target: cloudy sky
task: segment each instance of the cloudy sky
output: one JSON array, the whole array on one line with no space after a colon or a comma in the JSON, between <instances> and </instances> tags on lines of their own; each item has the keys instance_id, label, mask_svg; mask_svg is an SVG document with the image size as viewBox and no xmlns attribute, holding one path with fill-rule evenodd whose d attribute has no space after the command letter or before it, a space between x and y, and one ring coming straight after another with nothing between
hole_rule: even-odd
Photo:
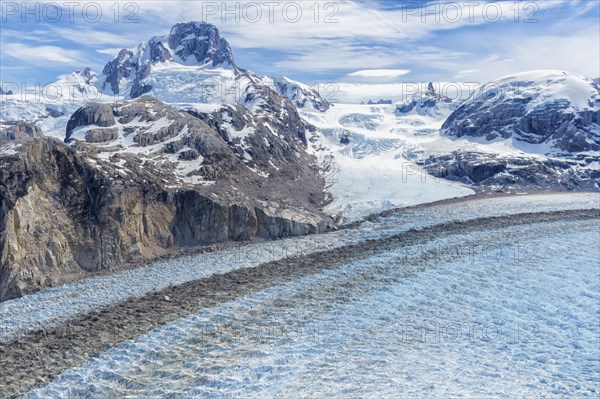
<instances>
[{"instance_id":1,"label":"cloudy sky","mask_svg":"<svg viewBox=\"0 0 600 399\"><path fill-rule=\"evenodd\" d=\"M216 24L231 44L239 66L261 73L274 76L285 76L311 84L315 82L344 82L346 88L359 90L366 83L379 85L380 92L393 91L395 83L428 81L463 82L485 82L513 72L535 69L560 69L597 77L600 73L600 2L559 0L532 2L501 1L487 4L484 0L459 2L387 1L257 1L253 2L191 1L96 1L33 3L2 1L0 52L1 57L0 82L50 83L59 75L88 66L99 72L120 48L132 47L152 36L167 34L174 23L193 20L203 20Z\"/></svg>"}]
</instances>

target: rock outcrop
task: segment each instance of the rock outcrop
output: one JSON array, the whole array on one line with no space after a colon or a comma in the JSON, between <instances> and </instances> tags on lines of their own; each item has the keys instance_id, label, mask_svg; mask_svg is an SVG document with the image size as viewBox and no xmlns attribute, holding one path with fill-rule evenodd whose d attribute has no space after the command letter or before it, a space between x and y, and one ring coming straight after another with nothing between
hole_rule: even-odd
<instances>
[{"instance_id":1,"label":"rock outcrop","mask_svg":"<svg viewBox=\"0 0 600 399\"><path fill-rule=\"evenodd\" d=\"M452 99L442 94L436 92L433 82L429 82L426 88L421 89L407 100L397 104L395 113L399 116L403 116L409 113L413 112L420 115L429 115L442 114L448 109L455 109L456 107Z\"/></svg>"},{"instance_id":2,"label":"rock outcrop","mask_svg":"<svg viewBox=\"0 0 600 399\"><path fill-rule=\"evenodd\" d=\"M316 110L321 112L325 112L330 108L331 104L321 96L319 92L315 89L296 81L284 77L273 80L274 90L294 103L296 107L309 110Z\"/></svg>"},{"instance_id":3,"label":"rock outcrop","mask_svg":"<svg viewBox=\"0 0 600 399\"><path fill-rule=\"evenodd\" d=\"M432 156L422 162L424 169L433 176L456 181L483 188L492 188L502 191L507 191L511 189L532 190L572 191L598 191L600 187L600 173L591 167L596 158L583 156L576 159L561 159L543 158L528 156L505 155L468 151L456 151L446 155Z\"/></svg>"},{"instance_id":4,"label":"rock outcrop","mask_svg":"<svg viewBox=\"0 0 600 399\"><path fill-rule=\"evenodd\" d=\"M22 143L42 136L43 133L41 128L33 124L22 121L12 121L10 122L0 122L0 143L7 142L11 142Z\"/></svg>"},{"instance_id":5,"label":"rock outcrop","mask_svg":"<svg viewBox=\"0 0 600 399\"><path fill-rule=\"evenodd\" d=\"M177 57L185 64L190 58L194 58L194 63L201 65L209 63L213 66L225 65L230 66L235 65L233 55L231 49L227 40L221 37L219 31L214 25L201 22L191 22L187 23L179 23L173 26L168 37L168 44L170 49L173 49L173 56ZM163 45L160 53L165 53ZM170 54L165 54L163 58L168 58Z\"/></svg>"},{"instance_id":6,"label":"rock outcrop","mask_svg":"<svg viewBox=\"0 0 600 399\"><path fill-rule=\"evenodd\" d=\"M126 49L122 49L118 54L116 58L106 64L102 72L104 79L101 85L101 89L104 90L110 89L115 94L120 94L121 92L120 82L124 79L130 78L132 70L135 66L132 61L133 55L133 51Z\"/></svg>"}]
</instances>

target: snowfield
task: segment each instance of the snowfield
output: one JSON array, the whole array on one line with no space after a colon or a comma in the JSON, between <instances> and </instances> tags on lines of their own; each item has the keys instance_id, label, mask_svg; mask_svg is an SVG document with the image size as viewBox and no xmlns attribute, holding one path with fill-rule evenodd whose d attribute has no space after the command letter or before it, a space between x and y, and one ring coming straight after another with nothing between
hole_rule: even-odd
<instances>
[{"instance_id":1,"label":"snowfield","mask_svg":"<svg viewBox=\"0 0 600 399\"><path fill-rule=\"evenodd\" d=\"M327 397L335 398L364 397L446 398L451 397L536 398L597 397L600 368L597 359L600 342L598 259L598 220L572 222L555 222L507 227L436 239L432 246L447 254L460 245L472 248L494 242L494 251L460 253L453 256L421 257L409 247L391 251L246 295L164 326L110 350L81 367L67 370L48 384L25 395L29 398L112 397L235 397L254 398Z\"/></svg>"},{"instance_id":2,"label":"snowfield","mask_svg":"<svg viewBox=\"0 0 600 399\"><path fill-rule=\"evenodd\" d=\"M478 93L472 97L470 101L482 101L493 91L501 88L500 98L508 98L515 99L531 97L532 101L528 105L530 110L549 102L568 101L571 107L578 110L597 108L596 103L600 96L591 88L592 80L582 75L556 70L535 70L510 75L502 77L489 84L482 86ZM495 98L490 102L494 103L499 100Z\"/></svg>"},{"instance_id":3,"label":"snowfield","mask_svg":"<svg viewBox=\"0 0 600 399\"><path fill-rule=\"evenodd\" d=\"M333 185L329 190L333 196L333 202L326 207L325 211L333 215L342 215L344 221L348 222L358 220L378 211L436 201L451 198L467 196L473 194L473 190L460 184L436 178L428 174L414 163L406 160L395 159L391 154L379 156L369 156L359 160L341 155L335 158L335 174L327 180Z\"/></svg>"},{"instance_id":4,"label":"snowfield","mask_svg":"<svg viewBox=\"0 0 600 399\"><path fill-rule=\"evenodd\" d=\"M167 103L178 103L182 102L195 103L211 103L230 102L235 103L240 102L243 93L242 88L246 85L247 81L242 82L236 81L234 73L231 69L193 65L191 66L174 63L166 63L153 66L152 75L144 82L154 87L149 94Z\"/></svg>"}]
</instances>

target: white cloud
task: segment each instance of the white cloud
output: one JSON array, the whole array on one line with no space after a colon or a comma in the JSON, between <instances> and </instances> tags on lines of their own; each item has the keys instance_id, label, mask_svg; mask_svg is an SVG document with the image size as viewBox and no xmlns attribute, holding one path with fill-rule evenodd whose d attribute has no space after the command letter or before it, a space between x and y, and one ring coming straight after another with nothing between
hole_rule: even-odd
<instances>
[{"instance_id":1,"label":"white cloud","mask_svg":"<svg viewBox=\"0 0 600 399\"><path fill-rule=\"evenodd\" d=\"M460 71L453 76L452 77L452 78L460 81L464 81L472 79L476 79L475 77L482 71L478 69L466 69Z\"/></svg>"},{"instance_id":2,"label":"white cloud","mask_svg":"<svg viewBox=\"0 0 600 399\"><path fill-rule=\"evenodd\" d=\"M518 31L505 34L500 36L493 33L485 35L481 34L479 40L486 43L491 50L489 54L483 54L477 49L467 53L463 58L450 60L440 68L446 72L447 76L451 76L455 79L470 80L485 83L505 75L531 70L546 69L558 69L581 74L594 78L599 74L600 68L600 37L598 33L598 22L587 23L570 21L569 29L556 29L557 34L547 33L542 33L535 35L524 35ZM464 70L465 65L470 68Z\"/></svg>"},{"instance_id":3,"label":"white cloud","mask_svg":"<svg viewBox=\"0 0 600 399\"><path fill-rule=\"evenodd\" d=\"M75 65L80 64L84 57L82 53L76 50L69 50L55 46L29 46L23 43L4 43L2 47L2 57L8 56L37 65L41 62L45 61L59 64L70 65Z\"/></svg>"},{"instance_id":4,"label":"white cloud","mask_svg":"<svg viewBox=\"0 0 600 399\"><path fill-rule=\"evenodd\" d=\"M48 30L42 29L23 31L3 28L1 31L1 35L0 38L4 41L12 41L15 39L20 40L24 40L28 42L45 43L49 43L57 40L53 37L52 32Z\"/></svg>"},{"instance_id":5,"label":"white cloud","mask_svg":"<svg viewBox=\"0 0 600 399\"><path fill-rule=\"evenodd\" d=\"M111 55L109 56L115 57L117 56L122 49L123 48L108 48L104 49L100 49L96 50L97 53Z\"/></svg>"},{"instance_id":6,"label":"white cloud","mask_svg":"<svg viewBox=\"0 0 600 399\"><path fill-rule=\"evenodd\" d=\"M396 66L397 60L393 55L393 48L387 47L348 44L343 40L332 40L332 42L310 48L305 51L295 52L272 64L273 69L277 71L300 71L319 72L342 71L353 71L361 69L376 69L392 67Z\"/></svg>"},{"instance_id":7,"label":"white cloud","mask_svg":"<svg viewBox=\"0 0 600 399\"><path fill-rule=\"evenodd\" d=\"M346 75L352 77L369 78L395 78L409 74L411 70L401 69L370 69L368 70L362 70L356 71Z\"/></svg>"},{"instance_id":8,"label":"white cloud","mask_svg":"<svg viewBox=\"0 0 600 399\"><path fill-rule=\"evenodd\" d=\"M425 38L437 32L493 23L515 22L515 3L511 1L499 1L490 6L487 1L475 2L449 2L460 5L460 16L442 2L431 2L425 7L414 11L410 9L415 2L407 2L405 7L394 9L380 9L378 2L358 2L349 0L323 1L289 1L273 2L275 7L266 6L270 2L242 1L201 2L197 1L145 1L140 4L140 17L146 15L167 25L192 19L213 23L227 33L228 40L237 48L263 48L285 50L302 50L317 44L323 44L331 40L348 39L359 41L395 42L399 40L413 41ZM564 5L568 0L556 0L536 3L536 16L544 11ZM520 18L525 18L531 11L521 9ZM260 6L260 18L255 11L251 4ZM494 14L497 10L499 17L497 21ZM300 7L299 15L295 7ZM292 23L298 14L298 20Z\"/></svg>"},{"instance_id":9,"label":"white cloud","mask_svg":"<svg viewBox=\"0 0 600 399\"><path fill-rule=\"evenodd\" d=\"M126 47L136 45L142 40L147 40L146 35L143 39L139 39L127 31L114 32L102 31L96 28L89 28L84 26L80 26L76 28L53 27L52 31L55 36L69 41L87 46L112 45ZM124 25L115 25L121 27Z\"/></svg>"},{"instance_id":10,"label":"white cloud","mask_svg":"<svg viewBox=\"0 0 600 399\"><path fill-rule=\"evenodd\" d=\"M446 46L428 39L445 31L461 32L461 28L489 25L493 10L499 9L502 17L494 26L495 36L490 39L490 46L483 51L490 51L495 43L507 35L497 35L497 31L508 32L515 17L515 2L502 0L489 9L486 2L472 2L469 11L463 8L461 17L456 19L450 8L445 8L443 1L438 8L427 7L413 12L406 9L384 9L376 2L336 1L324 1L317 2L281 1L271 10L263 2L241 1L206 2L196 1L149 1L139 2L138 24L104 24L101 30L84 26L70 28L54 27L54 32L62 38L88 46L107 46L97 53L113 55L112 47L131 47L152 36L167 34L172 24L193 20L203 20L216 24L234 49L255 49L281 52L272 61L260 66L261 72L275 74L300 72L321 73L392 69L410 69L425 79L424 73L435 71L446 78L462 76L480 78L488 71L502 69L484 62L490 54L481 54L481 48L471 50L469 45L474 39L472 35L466 41ZM564 5L564 0L537 3L537 19L545 11ZM354 78L389 80L403 76L350 76ZM246 4L259 4L261 17L254 21L256 14ZM296 5L301 6L301 16L297 22L292 23ZM457 71L479 69L485 72L458 75ZM287 4L293 5L285 15L284 8ZM508 53L504 58L517 58Z\"/></svg>"}]
</instances>

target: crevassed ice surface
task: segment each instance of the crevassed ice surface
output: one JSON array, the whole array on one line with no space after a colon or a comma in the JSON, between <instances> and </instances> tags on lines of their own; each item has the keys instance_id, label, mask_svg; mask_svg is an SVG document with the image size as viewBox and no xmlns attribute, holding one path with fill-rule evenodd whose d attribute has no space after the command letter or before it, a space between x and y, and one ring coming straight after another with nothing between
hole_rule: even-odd
<instances>
[{"instance_id":1,"label":"crevassed ice surface","mask_svg":"<svg viewBox=\"0 0 600 399\"><path fill-rule=\"evenodd\" d=\"M600 207L600 193L579 193L574 194L535 195L489 198L419 209L408 209L391 216L362 224L358 229L343 230L326 234L290 238L271 242L254 243L213 253L186 256L173 260L156 262L140 269L130 270L107 276L95 277L49 289L17 299L0 303L0 341L10 340L24 332L62 323L98 307L111 305L158 290L209 276L216 273L225 273L237 268L248 267L298 254L307 254L330 249L374 238L385 238L412 228L421 228L451 221L476 219L483 217L507 215L525 212L544 212L568 209L587 209Z\"/></svg>"},{"instance_id":2,"label":"crevassed ice surface","mask_svg":"<svg viewBox=\"0 0 600 399\"><path fill-rule=\"evenodd\" d=\"M84 366L67 370L48 384L25 395L30 398L104 397L313 398L438 398L461 397L494 398L597 397L600 372L598 357L600 349L598 221L558 222L508 227L436 239L428 256L407 247L357 261L244 296L164 326L104 353ZM497 243L492 251L469 250L483 247L490 242Z\"/></svg>"},{"instance_id":3,"label":"crevassed ice surface","mask_svg":"<svg viewBox=\"0 0 600 399\"><path fill-rule=\"evenodd\" d=\"M321 160L334 156L324 176L333 199L323 210L333 215L341 215L345 221L356 221L378 210L385 210L444 199L471 195L475 191L461 183L435 178L424 171L416 162L417 158L427 159L431 148L444 148L447 152L454 144L451 140L439 136L439 131L444 121L450 114L454 106L442 102L433 108L416 109L406 115L397 112L398 105L365 105L336 103L325 112L301 111L302 117L317 127L320 134L318 142L312 148ZM343 144L339 141L343 137L349 138L349 142Z\"/></svg>"}]
</instances>

